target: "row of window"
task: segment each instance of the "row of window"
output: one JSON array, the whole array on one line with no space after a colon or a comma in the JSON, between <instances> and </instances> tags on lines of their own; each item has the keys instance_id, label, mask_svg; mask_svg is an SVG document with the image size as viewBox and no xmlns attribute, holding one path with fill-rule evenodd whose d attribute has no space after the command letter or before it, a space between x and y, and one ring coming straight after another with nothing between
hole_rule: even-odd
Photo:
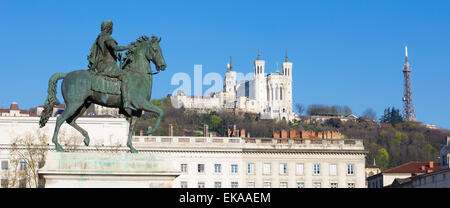
<instances>
[{"instance_id":1,"label":"row of window","mask_svg":"<svg viewBox=\"0 0 450 208\"><path fill-rule=\"evenodd\" d=\"M312 185L313 188L320 188L322 187L322 183L317 181L314 181ZM265 188L272 188L271 182L266 180L263 184L264 189ZM186 181L181 181L180 183L180 187L183 188L188 188L188 182ZM218 181L214 182L214 188L222 188L222 182ZM279 187L280 188L288 188L288 182L280 182ZM303 188L305 187L304 182L300 181L298 182L297 183L297 188ZM247 184L247 188L255 188L255 182L248 182ZM339 187L337 182L331 182L330 184L330 188L337 188ZM239 188L238 183L239 182L231 182L231 188ZM354 182L351 182L347 183L347 188L355 188L355 184ZM198 184L197 188L205 188L205 182L198 182Z\"/></svg>"},{"instance_id":2,"label":"row of window","mask_svg":"<svg viewBox=\"0 0 450 208\"><path fill-rule=\"evenodd\" d=\"M180 184L180 188L188 188L188 184L187 181L181 181ZM222 182L218 181L217 181L215 182L214 183L214 187L217 188L222 188ZM205 182L198 182L198 184L197 188L205 188ZM231 182L231 188L239 188L238 186L238 182Z\"/></svg>"},{"instance_id":3,"label":"row of window","mask_svg":"<svg viewBox=\"0 0 450 208\"><path fill-rule=\"evenodd\" d=\"M288 174L288 163L279 163L279 174ZM263 163L263 174L269 175L272 173L271 168L272 163ZM301 164L296 164L296 175L304 175L304 164L300 163ZM247 163L247 174L255 174L255 163ZM321 175L321 164L313 164L313 175ZM337 164L330 164L329 171L330 175L337 175ZM354 164L347 164L347 175L353 175L355 171L354 168ZM214 173L222 173L222 164L214 164ZM205 164L198 164L197 169L197 173L205 173ZM236 174L238 173L238 164L231 164L231 173ZM181 172L188 172L188 164L181 164Z\"/></svg>"},{"instance_id":4,"label":"row of window","mask_svg":"<svg viewBox=\"0 0 450 208\"><path fill-rule=\"evenodd\" d=\"M9 162L8 160L4 160L2 161L1 162L1 170L5 171L9 169ZM24 161L20 161L19 164L19 170L25 170L26 166L26 162Z\"/></svg>"},{"instance_id":5,"label":"row of window","mask_svg":"<svg viewBox=\"0 0 450 208\"><path fill-rule=\"evenodd\" d=\"M19 179L18 187L21 188L26 188L27 180L25 179ZM9 180L7 179L1 179L0 186L2 188L8 188L8 186Z\"/></svg>"},{"instance_id":6,"label":"row of window","mask_svg":"<svg viewBox=\"0 0 450 208\"><path fill-rule=\"evenodd\" d=\"M440 176L440 179L438 179L438 176L440 175L435 175L431 176L431 181L427 182L427 178L425 177L420 178L419 180L415 180L414 183L416 185L424 185L428 183L434 183L438 181L438 180L445 181L447 179L447 175L445 173Z\"/></svg>"}]
</instances>

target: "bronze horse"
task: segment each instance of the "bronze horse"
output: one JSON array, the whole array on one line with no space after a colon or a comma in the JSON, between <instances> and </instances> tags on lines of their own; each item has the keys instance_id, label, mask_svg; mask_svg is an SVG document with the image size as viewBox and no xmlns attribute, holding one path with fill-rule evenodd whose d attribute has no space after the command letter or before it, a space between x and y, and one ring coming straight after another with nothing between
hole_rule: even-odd
<instances>
[{"instance_id":1,"label":"bronze horse","mask_svg":"<svg viewBox=\"0 0 450 208\"><path fill-rule=\"evenodd\" d=\"M143 111L156 113L158 116L154 127L146 132L149 134L153 133L159 127L163 111L159 108L150 102L152 87L152 72L150 68L150 62L153 62L158 72L165 69L166 65L159 43L161 39L154 36L150 38L143 36L131 44L135 47L128 50L120 68L126 71L132 83L129 89L131 103L136 107L137 111L133 111L131 115L126 114L123 108L120 90L115 93L102 92L94 89L99 88L98 82L92 81L98 77L93 71L85 70L79 70L68 73L56 73L52 75L49 81L48 95L45 104L44 109L40 117L40 128L44 127L53 111L53 107L56 102L56 95L57 81L63 79L61 87L63 96L66 106L65 111L57 118L54 132L52 140L57 151L65 151L58 142L58 134L60 127L65 121L84 136L84 143L87 147L90 141L88 133L76 123L77 118L82 115L92 103L108 107L119 108L121 113L130 118L130 123L127 144L132 154L138 152L132 145L132 134L135 127L137 118L141 116Z\"/></svg>"}]
</instances>

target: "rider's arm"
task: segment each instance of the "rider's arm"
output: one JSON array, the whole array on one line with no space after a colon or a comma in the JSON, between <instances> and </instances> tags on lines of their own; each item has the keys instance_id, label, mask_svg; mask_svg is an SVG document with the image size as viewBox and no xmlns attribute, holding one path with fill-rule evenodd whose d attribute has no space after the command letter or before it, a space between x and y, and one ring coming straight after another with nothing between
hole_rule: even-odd
<instances>
[{"instance_id":1,"label":"rider's arm","mask_svg":"<svg viewBox=\"0 0 450 208\"><path fill-rule=\"evenodd\" d=\"M117 51L120 51L127 50L131 47L129 46L118 46L116 42L112 40L108 40L107 42L106 40L106 44L110 47Z\"/></svg>"}]
</instances>

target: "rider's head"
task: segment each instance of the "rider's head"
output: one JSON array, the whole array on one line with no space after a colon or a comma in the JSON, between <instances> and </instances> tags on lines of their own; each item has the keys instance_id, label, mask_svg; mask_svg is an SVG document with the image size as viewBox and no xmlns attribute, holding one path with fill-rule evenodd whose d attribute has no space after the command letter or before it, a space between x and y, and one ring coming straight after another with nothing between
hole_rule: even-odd
<instances>
[{"instance_id":1,"label":"rider's head","mask_svg":"<svg viewBox=\"0 0 450 208\"><path fill-rule=\"evenodd\" d=\"M113 28L113 22L110 20L105 20L107 21L103 21L101 25L101 31L104 32L109 33L107 34L112 34Z\"/></svg>"}]
</instances>

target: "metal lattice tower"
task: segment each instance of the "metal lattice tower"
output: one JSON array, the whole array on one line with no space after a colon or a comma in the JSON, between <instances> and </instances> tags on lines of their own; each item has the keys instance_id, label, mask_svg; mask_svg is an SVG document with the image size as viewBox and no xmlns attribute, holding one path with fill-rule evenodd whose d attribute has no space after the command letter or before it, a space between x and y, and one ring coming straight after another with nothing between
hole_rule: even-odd
<instances>
[{"instance_id":1,"label":"metal lattice tower","mask_svg":"<svg viewBox=\"0 0 450 208\"><path fill-rule=\"evenodd\" d=\"M403 70L404 80L404 94L402 99L403 101L403 108L402 115L405 121L416 121L415 111L414 108L412 96L411 82L410 78L411 68L408 61L408 55L407 46L405 46L405 62Z\"/></svg>"}]
</instances>

